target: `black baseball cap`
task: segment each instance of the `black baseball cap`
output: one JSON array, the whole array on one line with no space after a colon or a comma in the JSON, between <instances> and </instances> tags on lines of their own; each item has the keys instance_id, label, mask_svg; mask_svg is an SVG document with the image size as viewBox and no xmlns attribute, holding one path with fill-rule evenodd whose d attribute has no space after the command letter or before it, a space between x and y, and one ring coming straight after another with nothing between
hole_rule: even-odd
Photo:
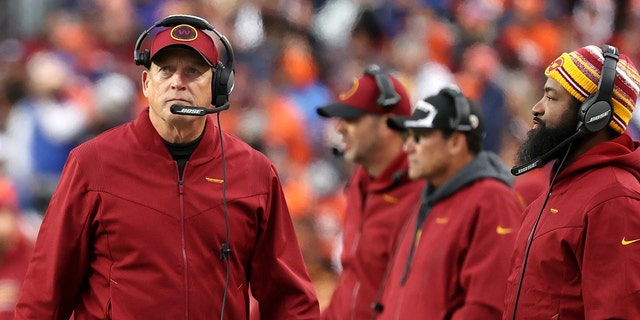
<instances>
[{"instance_id":1,"label":"black baseball cap","mask_svg":"<svg viewBox=\"0 0 640 320\"><path fill-rule=\"evenodd\" d=\"M458 108L462 108L465 106L456 106L455 96L450 93L451 88L446 88L436 94L419 101L415 105L415 109L411 116L392 116L387 121L387 125L392 129L398 131L406 131L409 129L416 131L435 129L450 131L460 131L469 132L475 135L484 136L484 121L483 116L479 108L460 93L460 98L465 100L469 110L468 121L458 118Z\"/></svg>"}]
</instances>

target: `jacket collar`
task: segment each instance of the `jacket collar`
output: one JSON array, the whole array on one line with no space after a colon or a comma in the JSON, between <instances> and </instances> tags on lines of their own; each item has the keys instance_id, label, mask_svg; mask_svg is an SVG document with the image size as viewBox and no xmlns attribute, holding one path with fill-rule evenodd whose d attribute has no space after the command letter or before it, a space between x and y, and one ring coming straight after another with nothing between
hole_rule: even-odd
<instances>
[{"instance_id":1,"label":"jacket collar","mask_svg":"<svg viewBox=\"0 0 640 320\"><path fill-rule=\"evenodd\" d=\"M163 140L151 123L149 116L149 106L141 111L133 123L133 128L136 138L143 149L149 152L162 155L168 159L172 160L171 156ZM211 117L206 115L206 122L202 139L190 157L189 162L194 165L199 165L220 157L219 133Z\"/></svg>"}]
</instances>

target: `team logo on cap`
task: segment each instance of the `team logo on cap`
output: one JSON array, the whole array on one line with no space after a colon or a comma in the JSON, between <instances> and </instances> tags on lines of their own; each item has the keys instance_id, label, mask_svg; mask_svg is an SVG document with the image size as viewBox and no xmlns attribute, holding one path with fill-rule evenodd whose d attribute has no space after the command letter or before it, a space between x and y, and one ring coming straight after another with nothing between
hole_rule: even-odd
<instances>
[{"instance_id":1,"label":"team logo on cap","mask_svg":"<svg viewBox=\"0 0 640 320\"><path fill-rule=\"evenodd\" d=\"M339 95L339 99L344 100L345 100L354 95L357 90L359 86L359 83L357 78L354 78L353 83L350 89L347 91Z\"/></svg>"},{"instance_id":2,"label":"team logo on cap","mask_svg":"<svg viewBox=\"0 0 640 320\"><path fill-rule=\"evenodd\" d=\"M195 40L198 36L197 30L192 26L186 24L182 24L172 28L171 33L170 31L171 38L177 41L181 41L186 42Z\"/></svg>"},{"instance_id":3,"label":"team logo on cap","mask_svg":"<svg viewBox=\"0 0 640 320\"><path fill-rule=\"evenodd\" d=\"M559 58L554 61L548 66L547 71L548 73L553 71L561 67L562 67L563 63L563 59L561 58Z\"/></svg>"}]
</instances>

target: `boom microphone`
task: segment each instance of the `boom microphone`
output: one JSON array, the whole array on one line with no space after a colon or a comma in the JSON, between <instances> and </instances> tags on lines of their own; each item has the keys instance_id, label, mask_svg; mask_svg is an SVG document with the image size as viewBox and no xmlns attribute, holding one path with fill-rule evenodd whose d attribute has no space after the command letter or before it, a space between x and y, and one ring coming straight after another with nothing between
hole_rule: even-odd
<instances>
[{"instance_id":1,"label":"boom microphone","mask_svg":"<svg viewBox=\"0 0 640 320\"><path fill-rule=\"evenodd\" d=\"M337 147L332 147L331 150L332 154L336 157L341 158L343 157L345 152L341 149Z\"/></svg>"},{"instance_id":2,"label":"boom microphone","mask_svg":"<svg viewBox=\"0 0 640 320\"><path fill-rule=\"evenodd\" d=\"M176 104L173 104L170 108L171 113L181 115L199 116L203 116L209 114L217 113L221 111L225 110L229 108L229 103L225 103L223 106L217 107L212 109L208 108L193 106L184 106Z\"/></svg>"},{"instance_id":3,"label":"boom microphone","mask_svg":"<svg viewBox=\"0 0 640 320\"><path fill-rule=\"evenodd\" d=\"M572 142L579 138L583 137L587 132L583 127L571 136L560 143L549 151L544 154L540 156L535 158L528 162L520 165L515 166L511 169L511 173L515 176L517 176L543 166L558 152Z\"/></svg>"}]
</instances>

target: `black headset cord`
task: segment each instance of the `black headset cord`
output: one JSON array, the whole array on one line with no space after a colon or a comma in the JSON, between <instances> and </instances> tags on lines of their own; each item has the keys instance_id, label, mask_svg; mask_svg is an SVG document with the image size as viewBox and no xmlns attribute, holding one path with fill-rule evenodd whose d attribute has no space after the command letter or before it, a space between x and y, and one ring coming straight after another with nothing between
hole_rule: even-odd
<instances>
[{"instance_id":1,"label":"black headset cord","mask_svg":"<svg viewBox=\"0 0 640 320\"><path fill-rule=\"evenodd\" d=\"M520 295L523 282L529 254L532 244L535 232L540 221L543 212L550 197L553 185L567 158L573 144L572 141L568 146L566 151L555 172L550 184L540 211L537 216L531 231L528 238L523 260L522 267L519 280L513 309L512 320L516 320L516 314Z\"/></svg>"},{"instance_id":2,"label":"black headset cord","mask_svg":"<svg viewBox=\"0 0 640 320\"><path fill-rule=\"evenodd\" d=\"M220 260L226 260L226 272L224 292L221 307L220 320L224 320L224 313L226 302L230 278L230 256L231 252L229 236L229 219L227 210L226 191L226 164L223 137L220 119L220 113L217 113L217 119L221 150L221 157L223 176L222 188L223 192L223 207L225 222L225 243L223 243L221 247Z\"/></svg>"}]
</instances>

